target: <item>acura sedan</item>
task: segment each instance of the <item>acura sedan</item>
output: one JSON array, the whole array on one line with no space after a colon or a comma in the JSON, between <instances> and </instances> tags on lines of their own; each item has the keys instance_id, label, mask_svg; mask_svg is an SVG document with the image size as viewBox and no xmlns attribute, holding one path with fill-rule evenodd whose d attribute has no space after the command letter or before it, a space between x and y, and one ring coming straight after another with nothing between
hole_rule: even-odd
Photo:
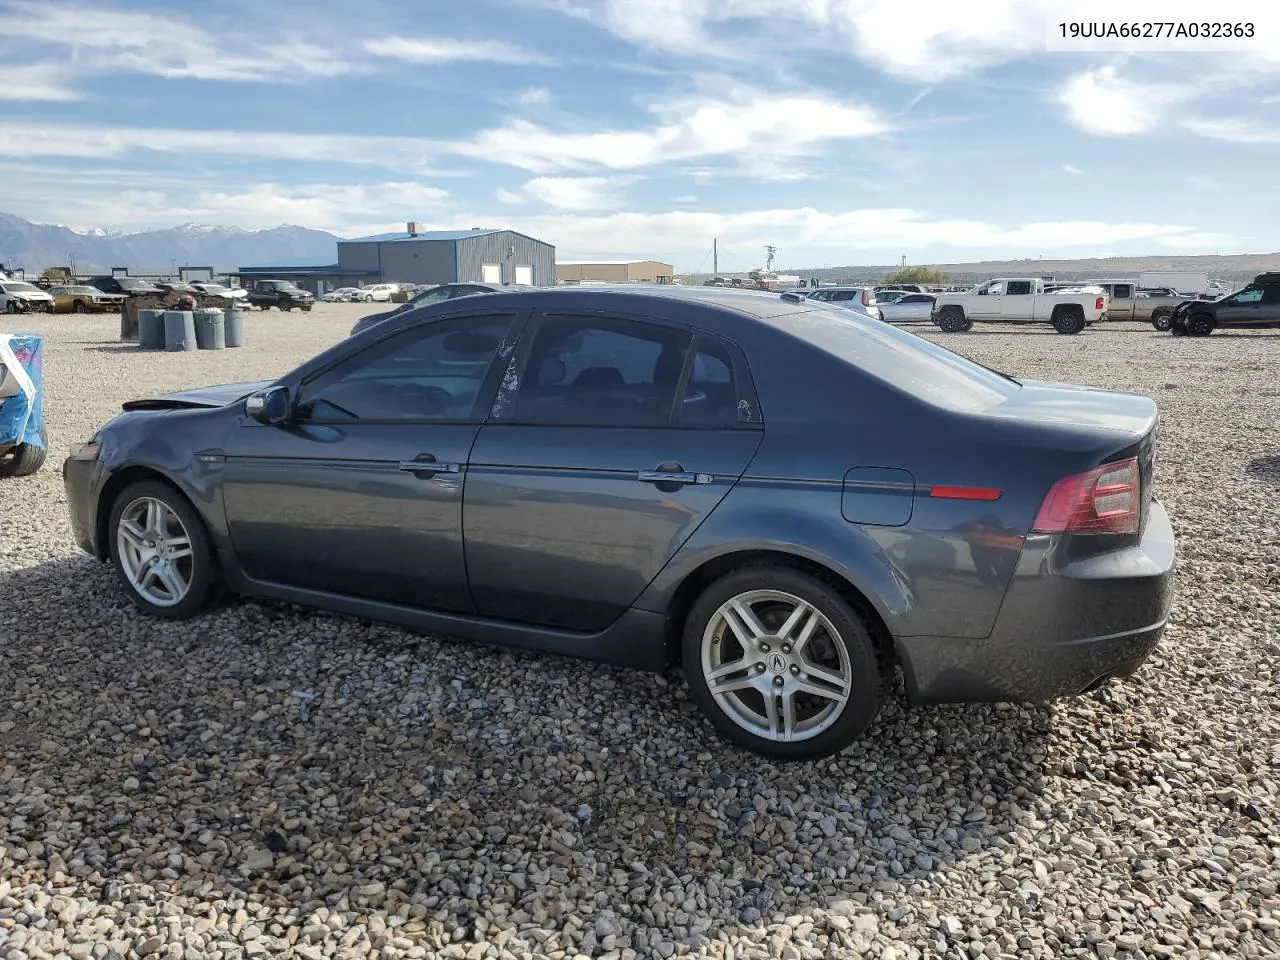
<instances>
[{"instance_id":1,"label":"acura sedan","mask_svg":"<svg viewBox=\"0 0 1280 960\"><path fill-rule=\"evenodd\" d=\"M1007 377L886 324L852 324L842 307L718 288L590 288L485 294L408 311L345 340L275 381L208 387L132 401L65 461L64 477L76 541L92 555L113 565L123 590L144 615L194 617L226 593L282 600L471 641L505 644L655 671L677 662L713 727L734 743L778 759L816 758L838 751L872 725L898 667L913 702L1042 700L1079 693L1136 671L1162 637L1170 609L1175 553L1170 521L1152 489L1158 408L1143 397Z\"/></svg>"}]
</instances>

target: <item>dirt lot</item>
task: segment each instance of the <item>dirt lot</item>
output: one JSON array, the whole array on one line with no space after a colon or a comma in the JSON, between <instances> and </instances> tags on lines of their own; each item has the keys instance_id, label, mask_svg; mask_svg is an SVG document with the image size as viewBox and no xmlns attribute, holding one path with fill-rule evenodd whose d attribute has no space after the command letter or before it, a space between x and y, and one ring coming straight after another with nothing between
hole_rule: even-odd
<instances>
[{"instance_id":1,"label":"dirt lot","mask_svg":"<svg viewBox=\"0 0 1280 960\"><path fill-rule=\"evenodd\" d=\"M1157 483L1180 537L1179 593L1165 644L1134 679L1054 706L889 707L865 740L831 762L779 768L718 743L677 680L403 634L395 629L271 605L240 602L180 626L137 617L106 567L81 556L71 540L59 469L66 450L119 410L120 401L152 392L274 376L341 338L368 306L319 305L312 314L251 314L243 349L183 354L145 353L116 341L116 317L43 317L20 324L47 335L45 379L53 453L40 475L0 484L0 957L424 957L595 956L838 957L1272 957L1280 955L1280 430L1280 333L1174 339L1140 327L1107 327L1069 339L1049 332L986 328L937 340L1010 373L1142 392L1158 399L1165 420Z\"/></svg>"}]
</instances>

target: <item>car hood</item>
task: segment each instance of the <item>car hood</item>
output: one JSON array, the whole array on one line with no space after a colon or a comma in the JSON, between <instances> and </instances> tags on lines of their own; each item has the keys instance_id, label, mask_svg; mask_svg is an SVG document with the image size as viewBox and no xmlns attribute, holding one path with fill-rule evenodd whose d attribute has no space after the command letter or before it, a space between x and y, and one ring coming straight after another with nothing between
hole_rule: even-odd
<instances>
[{"instance_id":1,"label":"car hood","mask_svg":"<svg viewBox=\"0 0 1280 960\"><path fill-rule=\"evenodd\" d=\"M201 387L188 390L156 395L146 398L126 402L121 406L124 411L205 408L215 408L229 405L271 385L274 381L251 381Z\"/></svg>"},{"instance_id":2,"label":"car hood","mask_svg":"<svg viewBox=\"0 0 1280 960\"><path fill-rule=\"evenodd\" d=\"M53 300L52 295L46 292L40 291L16 291L9 294L9 296L20 299L39 300Z\"/></svg>"}]
</instances>

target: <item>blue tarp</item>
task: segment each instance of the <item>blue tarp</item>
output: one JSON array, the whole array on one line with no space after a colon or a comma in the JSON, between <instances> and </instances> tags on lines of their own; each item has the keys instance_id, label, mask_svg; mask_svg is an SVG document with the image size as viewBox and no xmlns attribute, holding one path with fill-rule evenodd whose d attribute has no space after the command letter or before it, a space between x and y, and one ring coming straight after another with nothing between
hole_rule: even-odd
<instances>
[{"instance_id":1,"label":"blue tarp","mask_svg":"<svg viewBox=\"0 0 1280 960\"><path fill-rule=\"evenodd\" d=\"M38 447L44 447L43 432L44 427L42 374L43 356L43 336L32 333L0 334L0 364L6 368L11 382L17 382L20 388L15 396L0 399L0 446L27 444Z\"/></svg>"}]
</instances>

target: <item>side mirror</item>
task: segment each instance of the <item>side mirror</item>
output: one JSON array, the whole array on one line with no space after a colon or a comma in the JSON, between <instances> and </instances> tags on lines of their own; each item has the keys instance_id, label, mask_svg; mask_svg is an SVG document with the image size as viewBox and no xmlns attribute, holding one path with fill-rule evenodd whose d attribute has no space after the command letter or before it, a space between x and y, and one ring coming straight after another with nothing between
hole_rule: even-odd
<instances>
[{"instance_id":1,"label":"side mirror","mask_svg":"<svg viewBox=\"0 0 1280 960\"><path fill-rule=\"evenodd\" d=\"M269 426L286 423L291 417L291 401L288 387L282 386L275 386L251 395L245 399L244 406L245 414L257 422Z\"/></svg>"}]
</instances>

